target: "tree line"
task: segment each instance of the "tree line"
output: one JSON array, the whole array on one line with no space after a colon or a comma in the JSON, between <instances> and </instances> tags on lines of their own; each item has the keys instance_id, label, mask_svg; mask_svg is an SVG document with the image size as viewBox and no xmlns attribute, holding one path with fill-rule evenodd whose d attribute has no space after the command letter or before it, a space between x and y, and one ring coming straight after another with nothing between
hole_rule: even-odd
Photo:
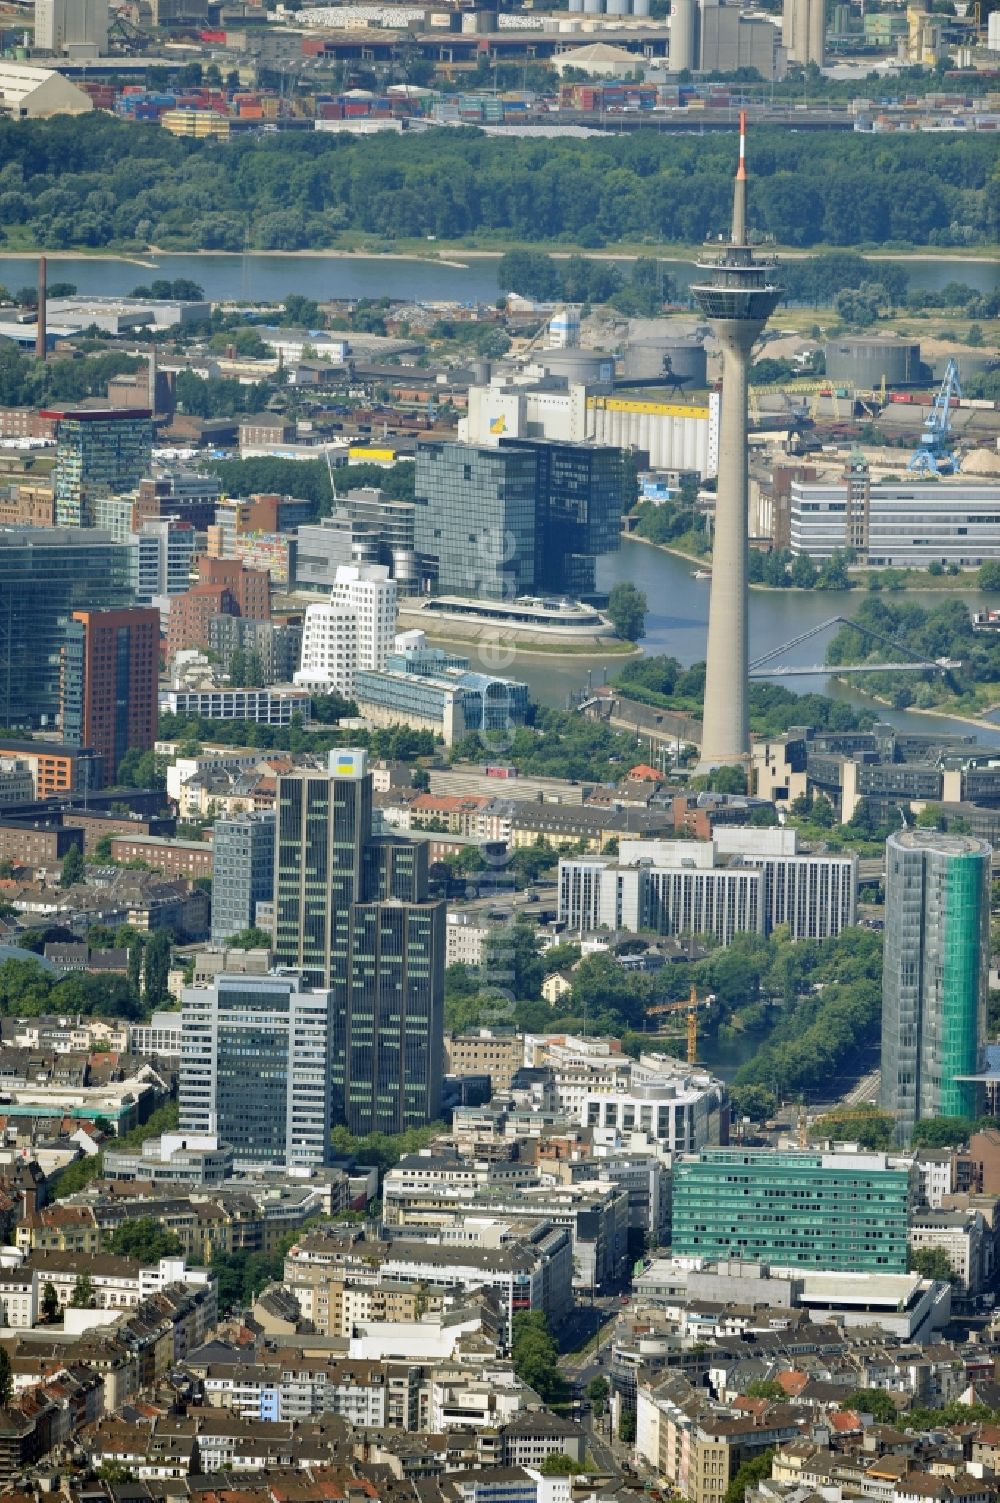
<instances>
[{"instance_id":1,"label":"tree line","mask_svg":"<svg viewBox=\"0 0 1000 1503\"><path fill-rule=\"evenodd\" d=\"M865 691L887 697L897 709L913 704L923 708L932 706L944 698L975 694L976 686L992 684L997 678L996 642L992 634L974 632L968 607L961 598L948 597L929 608L901 600L887 601L880 594L863 599L853 620L925 659L949 658L961 665L945 672L877 673L865 675ZM892 660L898 656L888 644L873 642L848 625L842 626L827 647L826 662L832 666Z\"/></svg>"},{"instance_id":2,"label":"tree line","mask_svg":"<svg viewBox=\"0 0 1000 1503\"><path fill-rule=\"evenodd\" d=\"M645 239L697 244L729 227L734 141L727 135L661 136L650 131L595 139L494 139L472 128L359 138L313 134L206 142L181 140L155 126L127 123L96 113L90 118L0 122L0 222L24 239L51 248L111 246L242 250L246 235L254 248L290 250L330 245L341 231L358 231L381 238L494 236L534 243L550 240L590 247ZM977 135L879 137L761 127L754 137L752 215L755 228L795 246L986 241L1000 233L1000 184L993 141Z\"/></svg>"}]
</instances>

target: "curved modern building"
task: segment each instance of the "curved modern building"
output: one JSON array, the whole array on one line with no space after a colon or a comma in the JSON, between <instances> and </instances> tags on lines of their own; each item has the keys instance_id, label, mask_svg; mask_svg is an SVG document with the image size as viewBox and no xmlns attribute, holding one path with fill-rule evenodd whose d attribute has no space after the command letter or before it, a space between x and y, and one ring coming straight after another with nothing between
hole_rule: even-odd
<instances>
[{"instance_id":1,"label":"curved modern building","mask_svg":"<svg viewBox=\"0 0 1000 1503\"><path fill-rule=\"evenodd\" d=\"M976 1116L981 1109L982 1086L973 1078L983 1069L988 979L991 846L984 840L909 828L891 836L887 842L882 1032L881 1106L895 1115L897 1142L907 1142L918 1119L942 1116Z\"/></svg>"}]
</instances>

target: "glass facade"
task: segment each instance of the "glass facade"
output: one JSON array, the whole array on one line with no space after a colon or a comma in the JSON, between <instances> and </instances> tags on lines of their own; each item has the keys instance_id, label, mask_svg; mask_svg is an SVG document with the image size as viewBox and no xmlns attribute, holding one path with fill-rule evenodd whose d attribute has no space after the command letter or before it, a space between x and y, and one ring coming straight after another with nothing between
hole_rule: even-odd
<instances>
[{"instance_id":1,"label":"glass facade","mask_svg":"<svg viewBox=\"0 0 1000 1503\"><path fill-rule=\"evenodd\" d=\"M970 1078L983 1070L988 976L991 851L989 845L973 838L907 829L889 838L886 858L885 944L883 981L881 1105L894 1114L898 1142L908 1141L917 1120L937 1116L977 1116L982 1109L982 1084Z\"/></svg>"},{"instance_id":2,"label":"glass facade","mask_svg":"<svg viewBox=\"0 0 1000 1503\"><path fill-rule=\"evenodd\" d=\"M133 602L130 548L101 533L60 528L0 530L0 723L13 728L52 728L58 724L62 699L65 653L75 650L78 659L82 651L71 617L78 610L129 607Z\"/></svg>"},{"instance_id":3,"label":"glass facade","mask_svg":"<svg viewBox=\"0 0 1000 1503\"><path fill-rule=\"evenodd\" d=\"M277 963L300 970L312 984L329 987L334 1000L332 1075L334 1117L356 1133L401 1131L434 1119L440 1107L443 1041L444 903L427 901L427 846L406 839L373 837L371 775L360 771L347 775L300 772L279 778L276 799L275 943Z\"/></svg>"},{"instance_id":4,"label":"glass facade","mask_svg":"<svg viewBox=\"0 0 1000 1503\"><path fill-rule=\"evenodd\" d=\"M537 589L577 597L592 594L596 587L596 558L619 548L622 514L630 509L635 499L634 469L622 449L538 440L501 440L501 448L526 448L536 456L536 523Z\"/></svg>"},{"instance_id":5,"label":"glass facade","mask_svg":"<svg viewBox=\"0 0 1000 1503\"><path fill-rule=\"evenodd\" d=\"M211 942L221 946L228 938L254 925L256 903L272 899L274 871L275 820L273 813L245 814L217 818L213 828L213 866L211 922Z\"/></svg>"},{"instance_id":6,"label":"glass facade","mask_svg":"<svg viewBox=\"0 0 1000 1503\"><path fill-rule=\"evenodd\" d=\"M186 988L183 996L179 1104L181 1131L216 1134L234 1149L235 1164L245 1167L318 1167L327 1162L332 1099L331 1056L333 1037L333 1002L328 989L308 990L297 976L221 976L211 988Z\"/></svg>"},{"instance_id":7,"label":"glass facade","mask_svg":"<svg viewBox=\"0 0 1000 1503\"><path fill-rule=\"evenodd\" d=\"M436 583L439 593L504 599L539 591L583 597L595 591L596 556L618 548L622 515L634 501L634 473L626 455L618 448L547 441L504 439L498 448L426 443L418 445L416 471L415 546L424 559L436 560Z\"/></svg>"},{"instance_id":8,"label":"glass facade","mask_svg":"<svg viewBox=\"0 0 1000 1503\"><path fill-rule=\"evenodd\" d=\"M95 503L98 497L115 496L137 488L140 480L150 473L152 454L153 427L150 413L146 410L82 410L76 411L50 411L42 415L58 419L54 478L57 526L93 526L95 521Z\"/></svg>"},{"instance_id":9,"label":"glass facade","mask_svg":"<svg viewBox=\"0 0 1000 1503\"><path fill-rule=\"evenodd\" d=\"M681 1160L674 1165L672 1216L672 1251L674 1256L759 1261L776 1266L799 1266L830 1271L898 1273L906 1271L910 1175L907 1166L893 1167L882 1154L834 1155L797 1151L705 1149L694 1159Z\"/></svg>"},{"instance_id":10,"label":"glass facade","mask_svg":"<svg viewBox=\"0 0 1000 1503\"><path fill-rule=\"evenodd\" d=\"M537 499L536 464L533 452L449 444L418 443L416 457L414 533L416 551L432 564L437 592L509 600L537 588Z\"/></svg>"}]
</instances>

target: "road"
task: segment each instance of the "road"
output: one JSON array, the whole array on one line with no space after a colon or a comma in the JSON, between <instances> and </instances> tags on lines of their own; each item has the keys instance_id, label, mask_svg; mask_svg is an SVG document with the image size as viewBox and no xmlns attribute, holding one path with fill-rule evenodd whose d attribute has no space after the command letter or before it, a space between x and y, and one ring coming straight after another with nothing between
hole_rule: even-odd
<instances>
[{"instance_id":1,"label":"road","mask_svg":"<svg viewBox=\"0 0 1000 1503\"><path fill-rule=\"evenodd\" d=\"M875 1069L866 1075L848 1092L842 1098L841 1104L845 1106L857 1106L878 1100L881 1078L881 1069Z\"/></svg>"}]
</instances>

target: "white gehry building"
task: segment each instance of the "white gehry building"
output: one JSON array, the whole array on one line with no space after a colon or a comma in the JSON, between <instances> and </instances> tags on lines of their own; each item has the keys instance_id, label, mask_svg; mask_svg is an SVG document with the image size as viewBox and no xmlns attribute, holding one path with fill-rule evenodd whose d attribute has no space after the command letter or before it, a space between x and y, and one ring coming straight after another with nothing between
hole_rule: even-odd
<instances>
[{"instance_id":1,"label":"white gehry building","mask_svg":"<svg viewBox=\"0 0 1000 1503\"><path fill-rule=\"evenodd\" d=\"M383 670L394 640L397 614L397 586L385 565L340 565L337 570L329 602L308 606L304 621L300 667L294 676L295 684L321 694L334 692L349 698L354 690L356 672L360 669Z\"/></svg>"}]
</instances>

